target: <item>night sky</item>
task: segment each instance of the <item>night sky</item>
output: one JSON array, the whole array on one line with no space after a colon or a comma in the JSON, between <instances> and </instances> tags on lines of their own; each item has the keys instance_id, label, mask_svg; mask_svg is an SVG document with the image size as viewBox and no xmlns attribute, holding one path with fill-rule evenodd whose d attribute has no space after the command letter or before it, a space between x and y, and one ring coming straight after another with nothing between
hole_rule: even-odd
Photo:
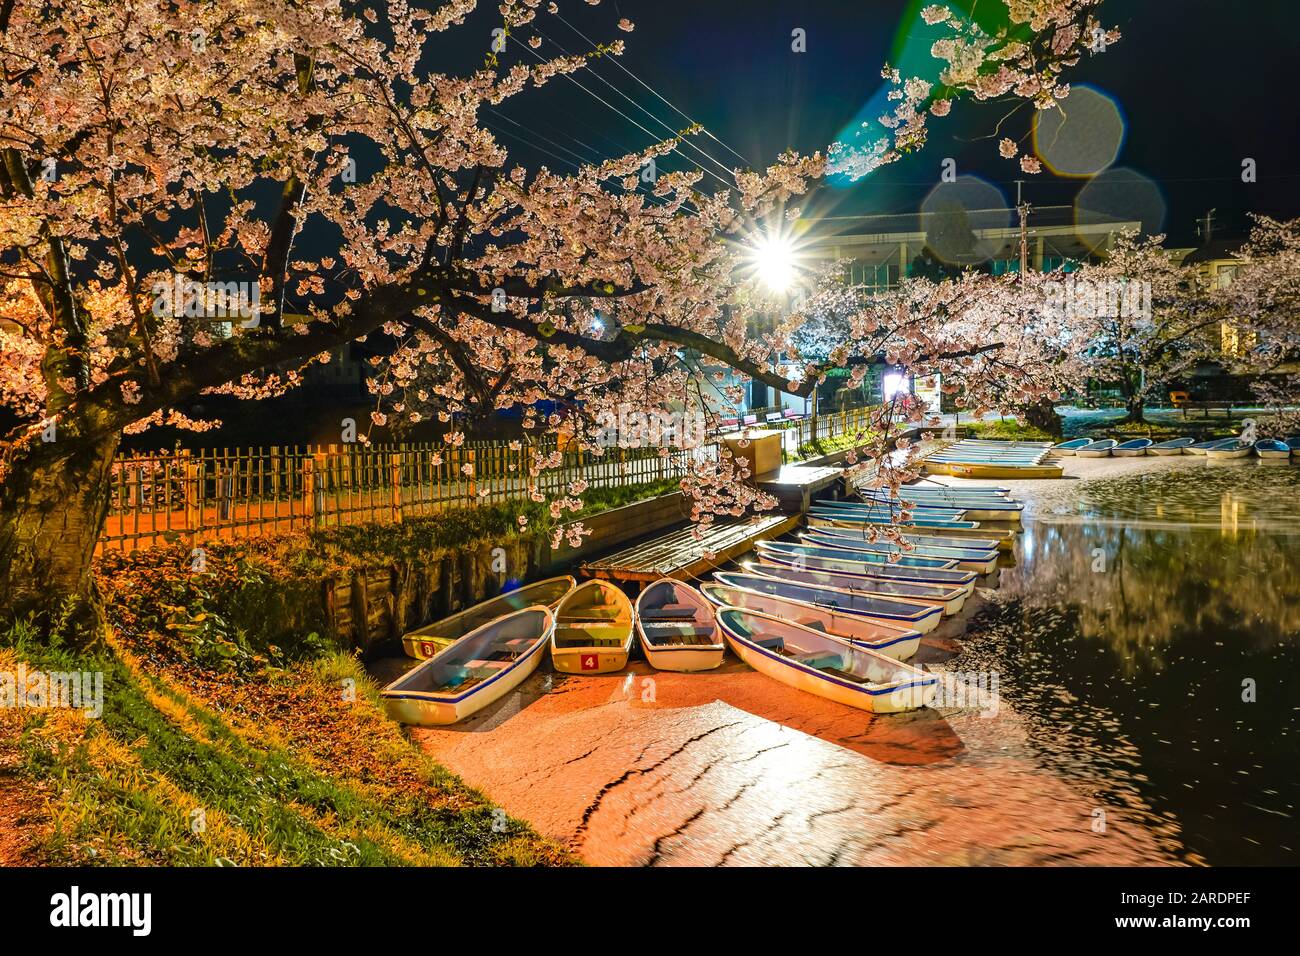
<instances>
[{"instance_id":1,"label":"night sky","mask_svg":"<svg viewBox=\"0 0 1300 956\"><path fill-rule=\"evenodd\" d=\"M1280 0L1112 0L1103 6L1104 23L1119 25L1124 38L1102 55L1083 60L1069 77L1073 85L1086 84L1119 102L1126 133L1115 166L1134 171L1157 184L1134 197L1149 206L1171 245L1197 245L1196 220L1213 206L1215 238L1243 233L1251 210L1285 218L1300 215L1299 109L1285 81L1295 57L1294 4ZM767 166L783 148L823 149L853 123L881 113L882 62L907 63L903 53L910 35L913 55L929 59L917 16L921 0L826 0L801 4L766 0L607 0L597 7L569 0L560 4L562 16L593 40L624 38L628 48L621 62L647 84L755 165ZM616 66L603 62L577 79L609 106L561 78L541 91L529 91L484 118L519 157L570 172L577 157L592 160L640 147L669 131L638 108L644 107L675 130L687 122ZM835 216L914 212L938 179L943 158L954 158L959 174L973 174L999 187L1009 204L1015 201L1015 178L1026 179L1025 198L1038 205L1072 204L1085 179L1021 174L1016 162L999 159L991 134L1008 107L1002 103L959 103L948 118L931 120L930 142L922 152L890 165L848 188L827 188L804 206L806 213ZM585 50L588 44L564 24L544 16L539 24L547 38L540 53ZM490 8L453 33L459 46L479 28L487 38L494 17ZM1030 111L1022 108L1003 127L1002 133L1020 140L1030 127ZM722 145L700 136L694 141L726 166L742 164ZM1256 160L1258 182L1241 183L1242 160ZM791 52L791 30L806 30L807 53ZM621 15L636 22L633 34L620 33L613 25ZM521 46L511 43L508 57L533 59ZM673 155L662 166L678 168L687 162ZM689 149L685 151L711 170L722 171ZM647 128L640 130L612 108Z\"/></svg>"}]
</instances>

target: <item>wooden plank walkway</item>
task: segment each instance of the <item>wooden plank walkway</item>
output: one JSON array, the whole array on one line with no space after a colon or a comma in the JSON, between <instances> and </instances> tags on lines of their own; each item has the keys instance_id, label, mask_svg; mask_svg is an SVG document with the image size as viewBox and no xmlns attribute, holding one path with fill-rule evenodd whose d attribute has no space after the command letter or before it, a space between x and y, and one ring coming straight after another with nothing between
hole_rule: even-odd
<instances>
[{"instance_id":1,"label":"wooden plank walkway","mask_svg":"<svg viewBox=\"0 0 1300 956\"><path fill-rule=\"evenodd\" d=\"M699 539L695 538L690 527L672 531L605 557L581 564L581 570L588 576L619 581L651 581L666 577L682 580L693 579L751 549L755 540L776 537L794 529L802 522L802 514L777 514L743 521L715 524L708 528Z\"/></svg>"}]
</instances>

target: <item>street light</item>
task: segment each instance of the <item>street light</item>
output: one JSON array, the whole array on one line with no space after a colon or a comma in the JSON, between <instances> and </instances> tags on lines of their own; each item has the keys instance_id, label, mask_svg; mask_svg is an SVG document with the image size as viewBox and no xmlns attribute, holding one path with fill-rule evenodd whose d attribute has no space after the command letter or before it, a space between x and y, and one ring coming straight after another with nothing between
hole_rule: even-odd
<instances>
[{"instance_id":1,"label":"street light","mask_svg":"<svg viewBox=\"0 0 1300 956\"><path fill-rule=\"evenodd\" d=\"M795 278L794 249L789 239L777 236L769 236L757 242L754 247L753 258L756 273L773 292L785 292L793 283Z\"/></svg>"}]
</instances>

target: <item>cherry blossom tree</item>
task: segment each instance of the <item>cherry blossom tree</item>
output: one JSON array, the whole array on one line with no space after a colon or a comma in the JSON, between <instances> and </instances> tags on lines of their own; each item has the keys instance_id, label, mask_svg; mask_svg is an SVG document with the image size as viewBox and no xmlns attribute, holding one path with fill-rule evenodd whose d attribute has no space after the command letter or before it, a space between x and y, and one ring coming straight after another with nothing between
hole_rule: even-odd
<instances>
[{"instance_id":1,"label":"cherry blossom tree","mask_svg":"<svg viewBox=\"0 0 1300 956\"><path fill-rule=\"evenodd\" d=\"M991 29L931 7L926 18L948 32L934 52L947 64L940 87L888 73L899 101L887 143L837 144L824 155L783 154L767 171L735 170L734 188L706 192L697 173L641 174L680 145L678 138L569 174L518 165L482 122L482 111L623 51L621 38L568 57L517 57L495 40L481 68L457 76L438 70L437 42L475 12L474 0L450 0L428 11L394 0L363 7L334 0L138 3L133 0L0 0L0 398L21 424L0 440L0 620L70 611L92 626L98 619L90 561L108 506L112 462L123 432L162 422L190 425L176 406L194 395L216 391L254 400L295 385L304 366L350 340L381 335L394 343L374 376L378 416L445 417L470 407L503 408L560 396L590 419L627 401L660 408L699 407L704 379L722 365L785 391L807 395L831 363L859 368L884 360L952 372L974 403L1005 396L1005 382L1030 395L1041 356L1022 327L1007 323L1006 290L988 278L905 289L891 301L852 302L852 291L831 287L817 303L838 297L850 337L791 378L779 365L799 315L773 334L753 335L743 292L748 240L830 172L860 174L924 143L925 117L946 115L955 99L1008 97L1046 107L1061 91L1060 75L1096 37L1095 0L1006 0L1004 24ZM759 504L729 461L702 459L686 483L700 520ZM535 47L530 31L557 7L537 0L508 0L497 8L500 35ZM533 432L581 431L583 423L529 414Z\"/></svg>"},{"instance_id":2,"label":"cherry blossom tree","mask_svg":"<svg viewBox=\"0 0 1300 956\"><path fill-rule=\"evenodd\" d=\"M1060 289L1054 306L1063 309L1072 320L1089 377L1118 385L1126 406L1125 422L1141 423L1147 400L1202 361L1215 355L1219 345L1217 331L1224 314L1222 301L1200 285L1192 269L1178 265L1162 247L1163 236L1141 238L1133 233L1120 234L1104 261L1085 264L1076 272L1060 276Z\"/></svg>"}]
</instances>

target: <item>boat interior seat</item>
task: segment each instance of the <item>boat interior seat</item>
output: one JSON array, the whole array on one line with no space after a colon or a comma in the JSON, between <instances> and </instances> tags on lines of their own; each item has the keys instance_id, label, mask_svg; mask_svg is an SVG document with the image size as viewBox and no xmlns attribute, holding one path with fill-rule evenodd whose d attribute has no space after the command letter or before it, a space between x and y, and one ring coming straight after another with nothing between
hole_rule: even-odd
<instances>
[{"instance_id":1,"label":"boat interior seat","mask_svg":"<svg viewBox=\"0 0 1300 956\"><path fill-rule=\"evenodd\" d=\"M654 642L680 637L707 637L713 634L715 629L712 624L700 624L665 622L656 623L642 622L642 630L647 638Z\"/></svg>"},{"instance_id":2,"label":"boat interior seat","mask_svg":"<svg viewBox=\"0 0 1300 956\"><path fill-rule=\"evenodd\" d=\"M590 606L568 609L562 614L558 616L558 620L579 622L586 621L604 621L617 620L622 612L621 608L611 605L604 606L594 605Z\"/></svg>"},{"instance_id":3,"label":"boat interior seat","mask_svg":"<svg viewBox=\"0 0 1300 956\"><path fill-rule=\"evenodd\" d=\"M693 620L699 612L695 606L683 605L668 605L656 608L641 609L640 616L643 620L670 621L677 620Z\"/></svg>"},{"instance_id":4,"label":"boat interior seat","mask_svg":"<svg viewBox=\"0 0 1300 956\"><path fill-rule=\"evenodd\" d=\"M843 660L841 655L825 651L815 651L792 654L793 659L807 666L819 669L838 669L842 667Z\"/></svg>"},{"instance_id":5,"label":"boat interior seat","mask_svg":"<svg viewBox=\"0 0 1300 956\"><path fill-rule=\"evenodd\" d=\"M555 642L557 646L621 647L625 642L629 632L627 626L614 623L588 623L584 624L562 624L555 629Z\"/></svg>"},{"instance_id":6,"label":"boat interior seat","mask_svg":"<svg viewBox=\"0 0 1300 956\"><path fill-rule=\"evenodd\" d=\"M785 644L784 639L779 636L771 636L767 637L754 637L754 643L761 647L771 650L779 650L783 649Z\"/></svg>"}]
</instances>

